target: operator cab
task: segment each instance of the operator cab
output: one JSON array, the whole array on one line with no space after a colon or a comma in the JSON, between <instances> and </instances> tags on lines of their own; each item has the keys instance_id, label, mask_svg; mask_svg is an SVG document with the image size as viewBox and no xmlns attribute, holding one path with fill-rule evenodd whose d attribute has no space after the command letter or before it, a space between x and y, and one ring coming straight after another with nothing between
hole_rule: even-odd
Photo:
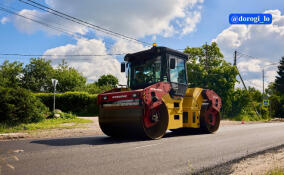
<instances>
[{"instance_id":1,"label":"operator cab","mask_svg":"<svg viewBox=\"0 0 284 175\"><path fill-rule=\"evenodd\" d=\"M153 46L151 49L131 54L127 54L124 59L125 62L121 64L121 72L125 72L127 67L128 79L127 85L131 90L147 88L150 85L160 82L169 82L172 88L171 95L180 96L184 96L186 90L188 85L187 80L186 62L189 57L185 54L175 50L164 47L159 47Z\"/></svg>"}]
</instances>

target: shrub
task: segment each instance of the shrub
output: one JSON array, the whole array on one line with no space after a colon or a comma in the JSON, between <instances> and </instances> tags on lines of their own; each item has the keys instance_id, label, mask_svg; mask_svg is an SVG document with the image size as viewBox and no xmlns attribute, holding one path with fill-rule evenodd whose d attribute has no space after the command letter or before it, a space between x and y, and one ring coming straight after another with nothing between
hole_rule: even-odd
<instances>
[{"instance_id":1,"label":"shrub","mask_svg":"<svg viewBox=\"0 0 284 175\"><path fill-rule=\"evenodd\" d=\"M6 123L10 125L15 125L21 123L26 123L37 122L42 120L48 116L48 108L34 95L30 91L20 88L16 88L14 89L10 88L6 88L0 87L0 123Z\"/></svg>"},{"instance_id":2,"label":"shrub","mask_svg":"<svg viewBox=\"0 0 284 175\"><path fill-rule=\"evenodd\" d=\"M65 113L63 112L59 115L61 115L61 118L66 119L75 119L77 116L71 113Z\"/></svg>"},{"instance_id":3,"label":"shrub","mask_svg":"<svg viewBox=\"0 0 284 175\"><path fill-rule=\"evenodd\" d=\"M73 114L80 115L97 115L98 113L97 99L97 95L90 94L85 92L65 92L67 93L56 94L56 109L60 109L64 112L72 112ZM43 103L51 110L53 110L53 93L36 93L35 95L39 98L40 98Z\"/></svg>"}]
</instances>

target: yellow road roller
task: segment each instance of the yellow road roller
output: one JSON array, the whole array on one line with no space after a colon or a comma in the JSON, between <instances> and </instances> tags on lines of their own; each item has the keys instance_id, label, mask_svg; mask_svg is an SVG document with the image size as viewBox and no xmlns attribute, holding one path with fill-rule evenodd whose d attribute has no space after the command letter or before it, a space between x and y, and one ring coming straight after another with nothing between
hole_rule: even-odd
<instances>
[{"instance_id":1,"label":"yellow road roller","mask_svg":"<svg viewBox=\"0 0 284 175\"><path fill-rule=\"evenodd\" d=\"M213 133L218 130L220 122L220 111L222 104L221 99L213 90L198 88L188 88L187 73L186 63L188 59L187 54L165 47L158 47L154 46L150 49L139 52L125 55L124 60L126 62L121 63L121 72L126 72L127 76L127 87L121 88L116 88L98 95L99 115L99 124L103 132L110 137L141 137L153 139L158 139L163 137L167 130L178 131L183 131L195 129L208 133Z\"/></svg>"}]
</instances>

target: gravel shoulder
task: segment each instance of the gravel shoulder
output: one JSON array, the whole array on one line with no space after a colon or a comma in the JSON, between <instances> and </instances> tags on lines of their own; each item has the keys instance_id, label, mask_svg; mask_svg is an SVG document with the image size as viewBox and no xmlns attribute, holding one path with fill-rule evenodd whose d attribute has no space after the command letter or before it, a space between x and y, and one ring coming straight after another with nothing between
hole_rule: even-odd
<instances>
[{"instance_id":1,"label":"gravel shoulder","mask_svg":"<svg viewBox=\"0 0 284 175\"><path fill-rule=\"evenodd\" d=\"M211 175L220 174L241 175L267 175L269 171L275 170L279 169L284 170L284 145L282 145L282 146L251 155L248 156L239 160L234 160L225 164L223 164L219 166L196 173L198 174Z\"/></svg>"},{"instance_id":2,"label":"gravel shoulder","mask_svg":"<svg viewBox=\"0 0 284 175\"><path fill-rule=\"evenodd\" d=\"M79 117L81 118L90 120L94 121L91 123L87 123L76 125L80 128L66 129L57 129L41 130L37 130L30 132L24 133L26 132L10 133L4 134L0 134L0 141L6 140L25 139L29 139L50 138L71 137L89 136L96 135L104 135L99 126L98 119L98 117ZM240 125L243 123L239 121L223 120L221 122L221 128L222 126L231 125ZM251 121L252 122L245 122L242 124L252 124L263 123L263 121L259 121L255 122ZM276 119L274 120L268 122L284 122L284 119ZM66 126L70 126L73 124L71 123L62 124L62 125Z\"/></svg>"}]
</instances>

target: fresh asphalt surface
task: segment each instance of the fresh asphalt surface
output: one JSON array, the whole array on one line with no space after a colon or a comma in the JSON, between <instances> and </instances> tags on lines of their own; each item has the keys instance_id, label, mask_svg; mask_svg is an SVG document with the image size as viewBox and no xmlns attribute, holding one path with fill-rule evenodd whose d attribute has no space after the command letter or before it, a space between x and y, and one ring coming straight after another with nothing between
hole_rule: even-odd
<instances>
[{"instance_id":1,"label":"fresh asphalt surface","mask_svg":"<svg viewBox=\"0 0 284 175\"><path fill-rule=\"evenodd\" d=\"M5 141L0 142L0 158L15 167L14 171L6 166L4 162L0 160L3 175L29 175L52 174L64 174L68 175L87 174L129 174L133 175L144 174L189 174L192 170L199 171L205 168L211 167L251 154L271 148L284 145L284 123L260 123L262 124L229 125L221 127L216 134L204 134L178 135L170 132L163 138L159 140L129 140L112 139L106 136L101 136L70 138L49 139L31 140ZM8 153L14 150L24 150L23 152L17 153ZM13 156L18 156L18 162Z\"/></svg>"}]
</instances>

